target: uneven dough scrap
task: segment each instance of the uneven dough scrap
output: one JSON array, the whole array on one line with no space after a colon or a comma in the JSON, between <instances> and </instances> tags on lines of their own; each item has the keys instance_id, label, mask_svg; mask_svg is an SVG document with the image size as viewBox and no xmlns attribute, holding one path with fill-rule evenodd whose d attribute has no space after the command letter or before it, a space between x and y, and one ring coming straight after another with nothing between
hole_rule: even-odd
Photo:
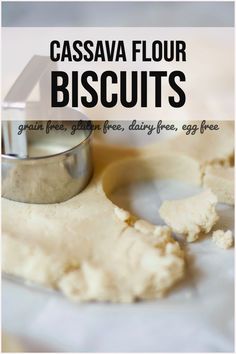
<instances>
[{"instance_id":1,"label":"uneven dough scrap","mask_svg":"<svg viewBox=\"0 0 236 354\"><path fill-rule=\"evenodd\" d=\"M208 233L212 228L218 219L218 216L215 209L217 201L216 196L209 190L205 191L192 197L180 200L164 201L159 210L160 215L162 219L166 222L166 224L172 228L174 232L179 233L185 235L188 242L193 242L199 237L200 233Z\"/></svg>"},{"instance_id":2,"label":"uneven dough scrap","mask_svg":"<svg viewBox=\"0 0 236 354\"><path fill-rule=\"evenodd\" d=\"M175 283L183 277L185 267L184 254L179 245L170 235L166 235L164 242L160 237L156 237L155 247L152 243L152 240L144 237L132 227L128 226L118 235L103 239L93 240L88 244L90 257L81 257L76 261L75 255L66 248L58 254L56 250L48 253L46 248L29 242L25 243L21 240L17 240L8 235L4 236L2 256L3 262L3 269L9 273L17 275L46 286L58 288L71 299L77 301L86 301L91 300L118 302L129 302L139 299L159 298ZM84 248L82 240L79 247Z\"/></svg>"},{"instance_id":3,"label":"uneven dough scrap","mask_svg":"<svg viewBox=\"0 0 236 354\"><path fill-rule=\"evenodd\" d=\"M174 283L183 277L184 267L183 251L180 248L178 243L169 238L165 245L162 243L153 247L147 239L143 239L133 227L128 227L124 232L119 240L113 245L114 249L112 257L108 257L107 264L102 265L90 262L84 262L79 270L72 271L64 276L59 284L60 289L69 297L73 300L93 300L118 302L131 302L137 299L146 299L162 297L166 290Z\"/></svg>"},{"instance_id":4,"label":"uneven dough scrap","mask_svg":"<svg viewBox=\"0 0 236 354\"><path fill-rule=\"evenodd\" d=\"M214 231L212 236L212 240L219 248L226 249L231 248L233 245L234 240L233 235L231 230L226 231L226 232L222 230L218 230Z\"/></svg>"},{"instance_id":5,"label":"uneven dough scrap","mask_svg":"<svg viewBox=\"0 0 236 354\"><path fill-rule=\"evenodd\" d=\"M3 239L2 268L7 273L19 276L36 283L61 290L66 296L76 301L91 301L131 302L140 299L149 299L161 297L178 281L183 278L185 271L184 253L177 242L173 238L169 229L155 226L153 233L146 234L137 230L126 222L127 214L117 209L104 192L104 185L110 190L111 184L107 185L104 178L113 183L111 176L116 175L117 167L116 162L111 165L107 159L107 169L102 157L107 155L108 147L105 145L103 152L96 150L100 154L101 164L95 159L95 173L88 187L78 195L68 201L57 204L41 205L19 203L2 198ZM167 162L163 155L146 159L139 157L133 158L132 163L138 175L138 168L143 171L143 164L146 168L146 178L155 178L156 172L152 166L161 166L158 177L162 177L162 173L166 175L167 171L165 167ZM193 161L185 157L179 157L178 176L186 179L185 169ZM193 162L191 176L195 173L195 181L200 182L198 164ZM166 156L169 162L176 160L176 156ZM127 160L122 166L127 169ZM124 181L120 179L116 186ZM173 173L173 167L168 173Z\"/></svg>"},{"instance_id":6,"label":"uneven dough scrap","mask_svg":"<svg viewBox=\"0 0 236 354\"><path fill-rule=\"evenodd\" d=\"M203 185L206 187L211 189L213 193L217 196L219 202L225 203L227 204L234 205L234 168L232 167L228 167L217 165L219 166L208 166L205 171L205 174L203 180Z\"/></svg>"},{"instance_id":7,"label":"uneven dough scrap","mask_svg":"<svg viewBox=\"0 0 236 354\"><path fill-rule=\"evenodd\" d=\"M172 229L167 226L152 225L144 220L141 219L136 222L136 230L140 232L140 237L145 240L147 241L155 247L158 247L160 251L160 249L165 249L165 254L169 254L173 253L180 256L183 255L183 252L179 246L178 243L170 243L169 241L172 237ZM135 225L134 223L134 227L135 229ZM148 225L145 224L147 223Z\"/></svg>"}]
</instances>

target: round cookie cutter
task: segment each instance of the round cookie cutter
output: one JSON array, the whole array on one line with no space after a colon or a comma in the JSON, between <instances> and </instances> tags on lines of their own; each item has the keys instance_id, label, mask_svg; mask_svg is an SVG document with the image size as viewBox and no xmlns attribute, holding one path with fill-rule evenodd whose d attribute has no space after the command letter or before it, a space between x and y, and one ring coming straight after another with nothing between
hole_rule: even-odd
<instances>
[{"instance_id":1,"label":"round cookie cutter","mask_svg":"<svg viewBox=\"0 0 236 354\"><path fill-rule=\"evenodd\" d=\"M2 105L2 196L9 199L20 202L46 204L66 201L83 190L91 178L93 169L91 155L91 146L92 126L85 115L78 111L70 108L52 108L50 104L50 80L51 70L57 69L48 57L34 56L29 62L14 83L6 96ZM82 129L72 136L68 128L59 133L55 131L48 134L39 130L27 130L19 134L18 126L30 123L34 125L37 120L45 127L48 121L56 123L73 124L79 121L83 122ZM37 83L39 86L40 100L35 102L26 102ZM41 147L41 153L31 153L33 147ZM60 144L62 139L64 143Z\"/></svg>"},{"instance_id":2,"label":"round cookie cutter","mask_svg":"<svg viewBox=\"0 0 236 354\"><path fill-rule=\"evenodd\" d=\"M62 202L67 200L74 196L83 190L88 183L92 175L91 143L92 129L85 129L72 139L71 144L65 144L61 147L57 147L58 139L53 134L49 133L47 137L42 138L42 134L29 133L27 142L28 146L27 150L29 151L36 146L36 149L44 149L50 152L31 156L30 151L28 157L22 157L15 155L2 154L2 196L9 199L20 202L45 204ZM56 149L56 153L49 153ZM60 133L58 137L62 138Z\"/></svg>"}]
</instances>

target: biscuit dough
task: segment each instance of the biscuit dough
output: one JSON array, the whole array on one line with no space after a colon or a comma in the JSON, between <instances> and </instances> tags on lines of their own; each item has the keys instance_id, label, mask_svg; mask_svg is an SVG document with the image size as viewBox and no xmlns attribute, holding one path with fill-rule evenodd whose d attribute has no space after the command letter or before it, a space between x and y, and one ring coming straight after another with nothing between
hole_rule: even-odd
<instances>
[{"instance_id":1,"label":"biscuit dough","mask_svg":"<svg viewBox=\"0 0 236 354\"><path fill-rule=\"evenodd\" d=\"M97 142L94 148L95 173L90 183L82 193L67 201L59 204L41 205L19 203L2 198L2 268L4 272L22 277L26 280L60 290L71 299L77 301L87 301L91 300L119 302L129 302L138 299L154 299L162 296L178 281L183 278L185 270L184 254L179 245L172 237L170 228L150 224L142 220L138 220L127 212L119 209L109 199L109 195L114 189L126 184L141 180L174 178L190 183L200 185L202 180L202 161L219 161L230 158L232 148L230 139L216 141L215 148L210 147L211 144L205 144L205 149L196 154L190 153L195 150L197 143L190 138L187 146L182 152L170 145L157 144L148 148L137 149L114 147ZM193 223L196 228L206 231L217 217L214 212L215 199L209 195L209 198L201 198L206 210L211 209L211 220L200 219L200 226ZM218 146L220 141L225 143L222 149ZM199 224L198 216L195 221Z\"/></svg>"},{"instance_id":2,"label":"biscuit dough","mask_svg":"<svg viewBox=\"0 0 236 354\"><path fill-rule=\"evenodd\" d=\"M142 158L142 156L122 159L126 152L97 145L95 151L95 174L87 188L81 193L68 201L58 204L40 205L19 203L2 198L3 225L2 266L4 271L24 278L28 281L59 289L71 299L77 301L86 301L90 300L120 302L130 302L139 299L148 299L160 297L184 276L185 268L184 254L179 245L173 238L169 228L152 226L146 231L135 226L136 220L129 222L129 214L122 212L108 199L109 191L133 179L140 180L144 179L173 177L177 168L176 175L178 179L193 181L199 184L201 175L198 163L189 157L166 154ZM117 156L117 161L111 164L111 159ZM185 173L190 165L190 173ZM124 170L129 172L123 174Z\"/></svg>"},{"instance_id":3,"label":"biscuit dough","mask_svg":"<svg viewBox=\"0 0 236 354\"><path fill-rule=\"evenodd\" d=\"M185 235L188 242L192 242L199 238L200 233L208 233L212 228L218 219L218 216L215 209L217 202L217 198L209 189L197 195L192 197L179 200L164 201L159 210L160 215L167 225L168 225L172 228L174 232L179 233Z\"/></svg>"},{"instance_id":4,"label":"biscuit dough","mask_svg":"<svg viewBox=\"0 0 236 354\"><path fill-rule=\"evenodd\" d=\"M218 230L214 231L212 236L212 240L219 248L226 249L231 248L233 245L234 240L233 235L231 230L226 231L226 232L222 230Z\"/></svg>"},{"instance_id":5,"label":"biscuit dough","mask_svg":"<svg viewBox=\"0 0 236 354\"><path fill-rule=\"evenodd\" d=\"M205 171L205 173L203 179L203 184L206 188L210 188L215 195L217 196L219 202L224 203L231 205L234 205L234 168L232 167L228 167L217 165L219 166L208 166Z\"/></svg>"}]
</instances>

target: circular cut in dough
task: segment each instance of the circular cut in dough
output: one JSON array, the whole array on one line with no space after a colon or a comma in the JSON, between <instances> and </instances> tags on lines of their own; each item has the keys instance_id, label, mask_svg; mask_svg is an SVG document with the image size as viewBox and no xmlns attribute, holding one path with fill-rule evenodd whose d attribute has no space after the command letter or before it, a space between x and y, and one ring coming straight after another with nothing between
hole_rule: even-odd
<instances>
[{"instance_id":1,"label":"circular cut in dough","mask_svg":"<svg viewBox=\"0 0 236 354\"><path fill-rule=\"evenodd\" d=\"M169 228L155 228L149 232L145 232L117 216L116 206L109 199L109 192L114 188L126 183L139 180L157 178L175 178L199 184L201 175L199 165L195 160L181 155L165 154L147 157L143 158L140 150L126 150L99 145L94 148L95 174L89 185L82 193L67 201L59 204L41 205L19 203L5 199L2 200L2 220L3 226L2 259L4 272L22 277L29 281L60 290L71 299L77 301L93 301L130 302L139 299L154 299L162 296L178 281L183 278L185 270L184 254L179 245L172 237ZM137 157L121 160L125 157L132 155ZM116 162L112 163L115 157Z\"/></svg>"}]
</instances>

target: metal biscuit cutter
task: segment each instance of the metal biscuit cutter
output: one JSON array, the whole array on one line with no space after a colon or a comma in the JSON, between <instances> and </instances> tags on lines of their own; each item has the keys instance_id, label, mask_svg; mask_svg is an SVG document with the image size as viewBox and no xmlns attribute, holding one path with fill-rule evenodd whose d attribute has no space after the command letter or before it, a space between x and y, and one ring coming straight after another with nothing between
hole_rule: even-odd
<instances>
[{"instance_id":1,"label":"metal biscuit cutter","mask_svg":"<svg viewBox=\"0 0 236 354\"><path fill-rule=\"evenodd\" d=\"M4 100L2 107L3 118L2 123L2 196L15 201L30 203L57 203L65 201L82 191L88 183L92 175L91 142L92 129L90 123L85 115L78 111L70 108L50 108L50 71L56 67L47 56L34 56L14 83ZM63 124L66 128L62 131L56 131L45 134L45 128L48 121ZM39 84L40 100L36 102L26 102L37 83ZM86 121L79 133L71 136L70 126L80 120ZM19 134L19 126L26 126L30 123L35 124L36 120L43 129L38 131L26 129Z\"/></svg>"}]
</instances>

